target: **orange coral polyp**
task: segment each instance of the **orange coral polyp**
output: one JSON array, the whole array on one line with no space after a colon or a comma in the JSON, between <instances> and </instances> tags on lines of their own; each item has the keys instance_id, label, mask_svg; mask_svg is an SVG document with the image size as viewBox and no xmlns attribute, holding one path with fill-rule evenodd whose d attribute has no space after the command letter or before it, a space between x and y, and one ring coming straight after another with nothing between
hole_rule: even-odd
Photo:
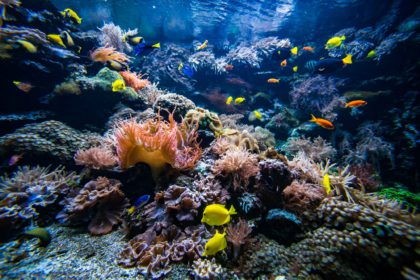
<instances>
[{"instance_id":1,"label":"orange coral polyp","mask_svg":"<svg viewBox=\"0 0 420 280\"><path fill-rule=\"evenodd\" d=\"M145 163L149 165L153 176L156 180L167 165L179 169L189 169L193 167L201 155L201 149L196 140L196 131L187 132L184 127L178 125L174 120L171 113L168 122L161 119L151 120L141 123L136 122L134 119L121 122L115 132L115 140L118 159L121 168L126 169L133 166L137 163Z\"/></svg>"}]
</instances>

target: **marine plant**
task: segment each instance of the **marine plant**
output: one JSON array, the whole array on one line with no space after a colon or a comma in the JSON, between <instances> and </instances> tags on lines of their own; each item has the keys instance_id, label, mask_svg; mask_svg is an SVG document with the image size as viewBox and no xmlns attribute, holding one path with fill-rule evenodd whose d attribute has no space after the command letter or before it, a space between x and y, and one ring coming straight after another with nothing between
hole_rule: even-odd
<instances>
[{"instance_id":1,"label":"marine plant","mask_svg":"<svg viewBox=\"0 0 420 280\"><path fill-rule=\"evenodd\" d=\"M213 172L217 175L227 178L230 183L235 191L239 191L241 192L246 191L251 177L256 176L259 170L258 163L257 155L251 154L246 150L242 148L235 149L231 149L227 150L223 156L214 163Z\"/></svg>"},{"instance_id":2,"label":"marine plant","mask_svg":"<svg viewBox=\"0 0 420 280\"><path fill-rule=\"evenodd\" d=\"M138 93L144 88L149 85L150 85L150 81L147 79L143 79L144 74L143 76L141 73L137 74L128 70L126 71L122 71L118 73L123 77L126 85L132 88Z\"/></svg>"},{"instance_id":3,"label":"marine plant","mask_svg":"<svg viewBox=\"0 0 420 280\"><path fill-rule=\"evenodd\" d=\"M75 154L74 159L76 164L86 166L93 169L100 169L113 167L117 164L117 160L115 156L110 149L103 146L94 147L84 150L80 150Z\"/></svg>"},{"instance_id":4,"label":"marine plant","mask_svg":"<svg viewBox=\"0 0 420 280\"><path fill-rule=\"evenodd\" d=\"M379 191L378 195L386 197L387 199L394 200L405 206L409 207L409 208L418 210L420 207L420 194L416 193L413 193L405 189L399 188L387 187L389 188L384 188Z\"/></svg>"},{"instance_id":5,"label":"marine plant","mask_svg":"<svg viewBox=\"0 0 420 280\"><path fill-rule=\"evenodd\" d=\"M109 61L115 61L121 63L126 63L130 61L130 57L128 56L124 53L118 51L117 52L115 48L111 47L100 47L91 52L90 57L93 61L98 62L105 63Z\"/></svg>"},{"instance_id":6,"label":"marine plant","mask_svg":"<svg viewBox=\"0 0 420 280\"><path fill-rule=\"evenodd\" d=\"M200 157L202 152L197 142L197 134L195 130L190 131L182 123L178 124L174 119L173 114L169 114L169 121L165 121L160 117L139 123L133 119L120 122L114 132L115 145L119 164L122 169L126 169L140 162L145 163L150 167L155 181L162 175L162 171L168 166L180 170L184 170L193 168Z\"/></svg>"}]
</instances>

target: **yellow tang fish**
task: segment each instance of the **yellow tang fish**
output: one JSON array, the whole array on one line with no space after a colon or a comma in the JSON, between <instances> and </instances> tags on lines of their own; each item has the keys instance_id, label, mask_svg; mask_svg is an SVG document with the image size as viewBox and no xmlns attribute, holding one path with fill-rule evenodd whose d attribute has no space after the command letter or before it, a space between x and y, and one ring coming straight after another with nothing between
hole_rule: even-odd
<instances>
[{"instance_id":1,"label":"yellow tang fish","mask_svg":"<svg viewBox=\"0 0 420 280\"><path fill-rule=\"evenodd\" d=\"M55 34L48 34L47 37L48 40L54 42L63 47L66 48L66 46L60 36L61 35Z\"/></svg>"},{"instance_id":2,"label":"yellow tang fish","mask_svg":"<svg viewBox=\"0 0 420 280\"><path fill-rule=\"evenodd\" d=\"M119 79L115 80L112 84L112 91L114 92L119 91L127 89L126 88L124 81L122 79Z\"/></svg>"},{"instance_id":3,"label":"yellow tang fish","mask_svg":"<svg viewBox=\"0 0 420 280\"><path fill-rule=\"evenodd\" d=\"M199 46L198 46L196 50L199 51L197 50L201 50L207 47L208 43L208 40L205 40L205 42Z\"/></svg>"},{"instance_id":4,"label":"yellow tang fish","mask_svg":"<svg viewBox=\"0 0 420 280\"><path fill-rule=\"evenodd\" d=\"M328 174L325 174L323 177L323 185L325 190L328 196L329 193L330 195L331 190L330 179Z\"/></svg>"},{"instance_id":5,"label":"yellow tang fish","mask_svg":"<svg viewBox=\"0 0 420 280\"><path fill-rule=\"evenodd\" d=\"M229 222L230 220L230 216L238 213L236 211L232 204L229 210L226 209L224 205L218 204L210 204L212 205L207 205L205 209L204 208L203 216L201 220L201 222L203 222L211 226L217 226L225 224Z\"/></svg>"},{"instance_id":6,"label":"yellow tang fish","mask_svg":"<svg viewBox=\"0 0 420 280\"><path fill-rule=\"evenodd\" d=\"M298 66L295 66L291 69L293 69L293 72L297 72L298 70Z\"/></svg>"},{"instance_id":7,"label":"yellow tang fish","mask_svg":"<svg viewBox=\"0 0 420 280\"><path fill-rule=\"evenodd\" d=\"M236 105L240 104L245 101L245 98L243 97L239 97L235 99L234 102Z\"/></svg>"},{"instance_id":8,"label":"yellow tang fish","mask_svg":"<svg viewBox=\"0 0 420 280\"><path fill-rule=\"evenodd\" d=\"M347 54L345 58L342 59L342 61L345 65L350 64L352 64L352 56L351 54Z\"/></svg>"},{"instance_id":9,"label":"yellow tang fish","mask_svg":"<svg viewBox=\"0 0 420 280\"><path fill-rule=\"evenodd\" d=\"M227 246L227 242L225 237L226 233L225 232L221 233L219 233L217 229L216 232L214 236L208 240L208 241L205 245L203 256L215 255L218 252L224 250Z\"/></svg>"},{"instance_id":10,"label":"yellow tang fish","mask_svg":"<svg viewBox=\"0 0 420 280\"><path fill-rule=\"evenodd\" d=\"M262 120L262 114L256 110L254 111L253 111L255 115L255 116L258 120Z\"/></svg>"},{"instance_id":11,"label":"yellow tang fish","mask_svg":"<svg viewBox=\"0 0 420 280\"><path fill-rule=\"evenodd\" d=\"M20 44L30 53L36 53L37 51L37 47L35 46L31 43L25 40L17 40L16 42Z\"/></svg>"},{"instance_id":12,"label":"yellow tang fish","mask_svg":"<svg viewBox=\"0 0 420 280\"><path fill-rule=\"evenodd\" d=\"M75 11L69 8L66 8L64 11L60 12L65 18L68 17L70 18L78 24L81 24L82 20Z\"/></svg>"},{"instance_id":13,"label":"yellow tang fish","mask_svg":"<svg viewBox=\"0 0 420 280\"><path fill-rule=\"evenodd\" d=\"M346 38L344 35L340 37L333 37L328 40L325 46L325 49L330 49L335 48L341 46L342 42L342 41L346 39Z\"/></svg>"},{"instance_id":14,"label":"yellow tang fish","mask_svg":"<svg viewBox=\"0 0 420 280\"><path fill-rule=\"evenodd\" d=\"M226 101L226 105L230 105L233 100L233 97L231 96L229 96Z\"/></svg>"},{"instance_id":15,"label":"yellow tang fish","mask_svg":"<svg viewBox=\"0 0 420 280\"><path fill-rule=\"evenodd\" d=\"M291 49L291 53L294 55L297 55L298 51L298 47L295 47Z\"/></svg>"},{"instance_id":16,"label":"yellow tang fish","mask_svg":"<svg viewBox=\"0 0 420 280\"><path fill-rule=\"evenodd\" d=\"M366 58L371 59L369 58L373 58L377 56L376 53L376 51L374 50L370 50L372 51L369 51L366 57Z\"/></svg>"}]
</instances>

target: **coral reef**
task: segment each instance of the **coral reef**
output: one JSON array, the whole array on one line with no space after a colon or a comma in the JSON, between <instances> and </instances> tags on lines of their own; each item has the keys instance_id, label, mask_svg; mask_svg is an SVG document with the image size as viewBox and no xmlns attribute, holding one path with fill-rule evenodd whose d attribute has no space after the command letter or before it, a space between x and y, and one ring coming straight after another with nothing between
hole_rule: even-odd
<instances>
[{"instance_id":1,"label":"coral reef","mask_svg":"<svg viewBox=\"0 0 420 280\"><path fill-rule=\"evenodd\" d=\"M17 130L13 133L0 137L0 154L5 157L14 154L25 154L28 159L39 161L39 157L44 157L51 158L57 161L62 162L71 161L77 150L84 149L99 144L99 135L92 133L82 133L67 126L60 122L51 120L36 124L27 125ZM37 157L36 159L31 157Z\"/></svg>"},{"instance_id":2,"label":"coral reef","mask_svg":"<svg viewBox=\"0 0 420 280\"><path fill-rule=\"evenodd\" d=\"M335 120L337 114L334 110L342 105L345 100L341 97L339 97L337 88L344 84L344 80L331 77L327 78L321 75L317 75L303 80L297 81L293 83L293 88L289 93L292 107L302 110L315 115L319 115L331 121Z\"/></svg>"},{"instance_id":3,"label":"coral reef","mask_svg":"<svg viewBox=\"0 0 420 280\"><path fill-rule=\"evenodd\" d=\"M176 169L192 169L201 155L201 149L196 141L196 130L189 131L181 124L177 124L174 119L171 113L168 122L159 118L155 119L150 119L144 122L140 123L134 120L123 121L119 124L114 133L116 150L119 164L121 168L126 169L140 162L148 164L156 181L162 174L162 172L168 165Z\"/></svg>"},{"instance_id":4,"label":"coral reef","mask_svg":"<svg viewBox=\"0 0 420 280\"><path fill-rule=\"evenodd\" d=\"M328 159L332 159L336 153L336 151L329 142L328 142L323 138L319 136L313 139L304 137L296 138L291 136L283 146L282 150L286 152L287 155L295 155L299 152L305 153L305 156L311 159L316 162L324 161Z\"/></svg>"},{"instance_id":5,"label":"coral reef","mask_svg":"<svg viewBox=\"0 0 420 280\"><path fill-rule=\"evenodd\" d=\"M181 121L181 120L189 110L194 110L196 107L194 103L189 99L181 95L176 94L172 93L168 93L160 95L156 98L156 102L153 105L153 109L157 112L172 112L176 121Z\"/></svg>"},{"instance_id":6,"label":"coral reef","mask_svg":"<svg viewBox=\"0 0 420 280\"><path fill-rule=\"evenodd\" d=\"M150 84L150 82L146 79L142 79L143 75L142 77L141 73L137 74L128 70L126 71L122 71L118 73L123 77L126 85L132 88L138 93L147 86L151 85Z\"/></svg>"},{"instance_id":7,"label":"coral reef","mask_svg":"<svg viewBox=\"0 0 420 280\"><path fill-rule=\"evenodd\" d=\"M197 107L188 111L185 115L183 121L187 127L193 128L197 127L203 129L209 128L215 135L215 136L219 136L223 134L223 127L222 123L217 114L209 111L199 107Z\"/></svg>"},{"instance_id":8,"label":"coral reef","mask_svg":"<svg viewBox=\"0 0 420 280\"><path fill-rule=\"evenodd\" d=\"M95 49L90 55L91 60L92 60L96 62L106 63L112 61L116 61L116 62L124 64L130 61L130 57L123 53L116 50L115 48L111 47L102 47Z\"/></svg>"},{"instance_id":9,"label":"coral reef","mask_svg":"<svg viewBox=\"0 0 420 280\"><path fill-rule=\"evenodd\" d=\"M6 175L0 178L0 217L2 234L2 238L8 238L20 229L30 224L36 224L43 225L52 220L54 215L60 210L59 202L69 194L77 185L80 177L73 172L66 172L62 166L52 170L47 167L34 167L24 166L18 168L10 177Z\"/></svg>"},{"instance_id":10,"label":"coral reef","mask_svg":"<svg viewBox=\"0 0 420 280\"><path fill-rule=\"evenodd\" d=\"M246 220L240 219L240 220L236 225L230 224L227 226L226 231L226 239L231 245L232 243L233 250L233 254L234 260L238 258L240 254L241 246L245 244L249 239L249 235L251 234L252 230L252 228L251 228Z\"/></svg>"},{"instance_id":11,"label":"coral reef","mask_svg":"<svg viewBox=\"0 0 420 280\"><path fill-rule=\"evenodd\" d=\"M57 215L57 219L64 223L75 224L86 222L89 222L88 229L92 235L101 235L106 234L112 231L113 227L122 221L121 217L125 208L128 206L128 201L125 197L124 193L120 190L121 184L119 181L102 177L98 177L96 180L88 182L78 193L75 197L68 199L65 203L65 207L62 212Z\"/></svg>"},{"instance_id":12,"label":"coral reef","mask_svg":"<svg viewBox=\"0 0 420 280\"><path fill-rule=\"evenodd\" d=\"M212 145L212 149L216 154L221 155L225 153L226 151L230 150L241 149L256 153L259 153L259 146L257 140L246 130L241 131L234 129L224 129L221 137L217 139L215 143Z\"/></svg>"},{"instance_id":13,"label":"coral reef","mask_svg":"<svg viewBox=\"0 0 420 280\"><path fill-rule=\"evenodd\" d=\"M117 160L111 150L103 146L98 147L94 147L84 150L80 150L75 154L74 159L76 164L85 166L90 168L97 169L103 169L112 167L117 165Z\"/></svg>"},{"instance_id":14,"label":"coral reef","mask_svg":"<svg viewBox=\"0 0 420 280\"><path fill-rule=\"evenodd\" d=\"M257 175L259 170L257 156L250 153L243 149L231 149L226 151L224 155L214 163L213 171L216 175L221 176L228 180L230 185L232 186L235 191L246 191L251 178Z\"/></svg>"}]
</instances>

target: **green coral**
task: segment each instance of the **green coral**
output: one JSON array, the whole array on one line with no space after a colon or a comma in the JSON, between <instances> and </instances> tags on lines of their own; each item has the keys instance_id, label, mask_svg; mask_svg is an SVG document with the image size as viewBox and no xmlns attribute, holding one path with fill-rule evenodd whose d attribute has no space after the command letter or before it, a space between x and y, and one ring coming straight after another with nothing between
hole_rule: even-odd
<instances>
[{"instance_id":1,"label":"green coral","mask_svg":"<svg viewBox=\"0 0 420 280\"><path fill-rule=\"evenodd\" d=\"M420 194L416 193L413 193L405 189L389 187L390 188L384 188L378 192L378 194L384 196L389 199L398 201L399 202L411 208L415 209L419 209L420 203Z\"/></svg>"}]
</instances>

